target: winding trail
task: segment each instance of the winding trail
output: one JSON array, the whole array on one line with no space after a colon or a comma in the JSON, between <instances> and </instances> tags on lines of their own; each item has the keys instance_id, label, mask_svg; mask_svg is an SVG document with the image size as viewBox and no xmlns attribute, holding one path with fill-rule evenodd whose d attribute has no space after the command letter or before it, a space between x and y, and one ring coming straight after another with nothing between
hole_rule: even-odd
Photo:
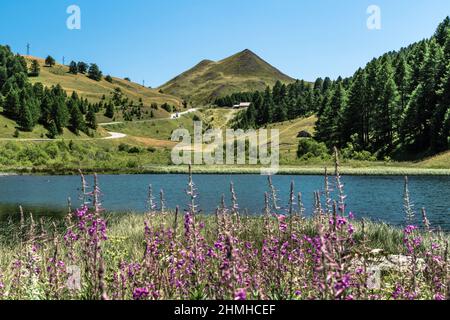
<instances>
[{"instance_id":1,"label":"winding trail","mask_svg":"<svg viewBox=\"0 0 450 320\"><path fill-rule=\"evenodd\" d=\"M113 132L108 131L109 132L107 133L111 135L107 137L93 138L81 138L75 139L59 138L55 139L43 138L0 138L0 141L10 141L29 142L38 142L59 141L67 140L82 141L103 140L121 139L127 137L127 135L123 133Z\"/></svg>"}]
</instances>

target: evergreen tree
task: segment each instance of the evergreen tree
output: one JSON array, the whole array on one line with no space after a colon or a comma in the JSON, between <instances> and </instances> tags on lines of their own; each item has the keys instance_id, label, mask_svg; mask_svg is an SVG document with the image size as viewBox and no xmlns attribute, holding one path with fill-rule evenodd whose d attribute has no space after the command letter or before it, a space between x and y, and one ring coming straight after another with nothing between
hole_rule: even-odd
<instances>
[{"instance_id":1,"label":"evergreen tree","mask_svg":"<svg viewBox=\"0 0 450 320\"><path fill-rule=\"evenodd\" d=\"M325 142L327 146L331 148L335 146L341 146L343 142L341 135L341 130L342 112L344 109L346 102L346 93L342 83L342 80L336 84L330 99L329 103L326 105L321 118L318 122L316 126L317 131L316 135L319 140Z\"/></svg>"},{"instance_id":2,"label":"evergreen tree","mask_svg":"<svg viewBox=\"0 0 450 320\"><path fill-rule=\"evenodd\" d=\"M402 116L401 124L400 129L400 136L403 147L407 148L411 151L417 151L419 144L417 140L423 129L421 124L420 115L421 102L424 92L422 84L419 84L417 88L413 92L406 108Z\"/></svg>"},{"instance_id":3,"label":"evergreen tree","mask_svg":"<svg viewBox=\"0 0 450 320\"><path fill-rule=\"evenodd\" d=\"M8 117L14 120L17 120L17 118L21 106L20 105L19 95L17 91L13 89L7 94L5 101L4 114Z\"/></svg>"},{"instance_id":4,"label":"evergreen tree","mask_svg":"<svg viewBox=\"0 0 450 320\"><path fill-rule=\"evenodd\" d=\"M66 96L60 85L56 85L58 86L53 87L51 91L53 96L51 103L51 113L50 115L56 127L58 134L62 134L65 127L67 127L70 117L70 116L66 101Z\"/></svg>"},{"instance_id":5,"label":"evergreen tree","mask_svg":"<svg viewBox=\"0 0 450 320\"><path fill-rule=\"evenodd\" d=\"M92 107L89 107L88 111L86 114L86 123L88 127L94 130L97 130L97 118L95 112L95 108L91 106Z\"/></svg>"},{"instance_id":6,"label":"evergreen tree","mask_svg":"<svg viewBox=\"0 0 450 320\"><path fill-rule=\"evenodd\" d=\"M447 16L442 23L440 23L436 31L435 36L436 40L439 45L444 46L446 42L448 33L448 31L450 28L450 17Z\"/></svg>"},{"instance_id":7,"label":"evergreen tree","mask_svg":"<svg viewBox=\"0 0 450 320\"><path fill-rule=\"evenodd\" d=\"M88 67L89 67L87 63L81 61L77 63L77 68L79 73L84 74L88 71Z\"/></svg>"},{"instance_id":8,"label":"evergreen tree","mask_svg":"<svg viewBox=\"0 0 450 320\"><path fill-rule=\"evenodd\" d=\"M379 82L383 84L383 87L377 103L377 107L374 113L373 128L374 128L373 139L374 140L373 151L378 151L380 156L387 156L393 149L394 130L399 119L399 106L400 96L397 89L392 68L389 61L386 61L381 70L378 78Z\"/></svg>"},{"instance_id":9,"label":"evergreen tree","mask_svg":"<svg viewBox=\"0 0 450 320\"><path fill-rule=\"evenodd\" d=\"M402 54L398 61L395 72L395 78L396 84L398 88L400 96L400 106L402 111L404 110L408 101L408 92L410 77L410 68L404 56Z\"/></svg>"},{"instance_id":10,"label":"evergreen tree","mask_svg":"<svg viewBox=\"0 0 450 320\"><path fill-rule=\"evenodd\" d=\"M69 101L69 108L70 114L69 127L71 131L77 135L79 135L80 130L81 131L85 131L86 129L84 120L83 115L80 110L77 102L73 100Z\"/></svg>"},{"instance_id":11,"label":"evergreen tree","mask_svg":"<svg viewBox=\"0 0 450 320\"><path fill-rule=\"evenodd\" d=\"M34 129L35 124L32 111L33 106L31 106L31 102L27 101L26 103L20 105L19 113L18 117L18 121L17 121L21 129L21 130L30 132Z\"/></svg>"},{"instance_id":12,"label":"evergreen tree","mask_svg":"<svg viewBox=\"0 0 450 320\"><path fill-rule=\"evenodd\" d=\"M105 115L104 113L104 115L109 118L114 118L114 112L115 114L114 106L111 102L106 105Z\"/></svg>"},{"instance_id":13,"label":"evergreen tree","mask_svg":"<svg viewBox=\"0 0 450 320\"><path fill-rule=\"evenodd\" d=\"M363 150L367 150L368 144L367 130L368 122L367 106L365 102L366 86L365 88L366 82L365 73L361 68L355 73L353 81L348 94L348 102L343 111L342 136L343 142L351 142L353 134L357 134L357 140L355 141L358 145L356 147Z\"/></svg>"},{"instance_id":14,"label":"evergreen tree","mask_svg":"<svg viewBox=\"0 0 450 320\"><path fill-rule=\"evenodd\" d=\"M432 118L431 127L432 136L431 139L431 149L434 153L443 151L449 148L450 126L450 66L450 62L448 62L445 74L440 84L440 88L438 91L438 104L434 114Z\"/></svg>"},{"instance_id":15,"label":"evergreen tree","mask_svg":"<svg viewBox=\"0 0 450 320\"><path fill-rule=\"evenodd\" d=\"M273 111L274 105L272 97L272 95L270 87L267 87L265 91L263 102L261 109L260 115L259 124L263 124L272 123L273 121Z\"/></svg>"},{"instance_id":16,"label":"evergreen tree","mask_svg":"<svg viewBox=\"0 0 450 320\"><path fill-rule=\"evenodd\" d=\"M78 74L78 67L76 62L75 61L71 61L69 65L69 73L74 74L74 75Z\"/></svg>"},{"instance_id":17,"label":"evergreen tree","mask_svg":"<svg viewBox=\"0 0 450 320\"><path fill-rule=\"evenodd\" d=\"M102 73L99 68L96 64L91 64L88 71L88 77L93 80L98 81L100 81L102 78Z\"/></svg>"},{"instance_id":18,"label":"evergreen tree","mask_svg":"<svg viewBox=\"0 0 450 320\"><path fill-rule=\"evenodd\" d=\"M30 73L29 75L33 77L38 77L40 73L40 68L39 64L37 60L33 60L31 64Z\"/></svg>"},{"instance_id":19,"label":"evergreen tree","mask_svg":"<svg viewBox=\"0 0 450 320\"><path fill-rule=\"evenodd\" d=\"M45 65L49 67L53 67L56 63L55 59L49 55L45 60Z\"/></svg>"}]
</instances>

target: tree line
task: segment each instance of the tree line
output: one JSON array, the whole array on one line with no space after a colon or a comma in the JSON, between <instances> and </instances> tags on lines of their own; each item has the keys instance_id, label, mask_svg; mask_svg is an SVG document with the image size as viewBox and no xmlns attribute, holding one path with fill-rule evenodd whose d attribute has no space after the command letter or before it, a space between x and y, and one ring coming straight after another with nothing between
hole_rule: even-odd
<instances>
[{"instance_id":1,"label":"tree line","mask_svg":"<svg viewBox=\"0 0 450 320\"><path fill-rule=\"evenodd\" d=\"M229 106L242 101L252 102L252 106L239 114L235 126L243 128L258 127L271 123L292 119L314 113L318 116L315 138L325 143L330 148L336 146L342 148L350 147L355 150L370 152L380 159L390 156L397 156L406 154L423 156L438 153L449 149L450 128L450 20L448 16L438 27L435 33L431 38L420 41L398 51L392 51L372 60L363 68L358 69L352 77L333 80L319 78L312 84L301 81L286 85L277 82L273 88L267 88L265 92L239 93L218 99L214 102L219 106Z\"/></svg>"},{"instance_id":2,"label":"tree line","mask_svg":"<svg viewBox=\"0 0 450 320\"><path fill-rule=\"evenodd\" d=\"M93 80L98 81L102 80L103 76L102 72L97 64L93 63L89 65L86 63L81 61L79 62L71 61L69 65L69 73L76 75L79 73L82 74L87 74L88 77ZM112 78L109 76L107 76L107 80L108 82L112 82Z\"/></svg>"}]
</instances>

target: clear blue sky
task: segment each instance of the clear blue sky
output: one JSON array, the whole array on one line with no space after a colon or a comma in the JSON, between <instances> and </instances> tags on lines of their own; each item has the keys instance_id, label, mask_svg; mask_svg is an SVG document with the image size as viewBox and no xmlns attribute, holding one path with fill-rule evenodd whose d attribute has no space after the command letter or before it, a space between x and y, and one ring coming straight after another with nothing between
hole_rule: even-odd
<instances>
[{"instance_id":1,"label":"clear blue sky","mask_svg":"<svg viewBox=\"0 0 450 320\"><path fill-rule=\"evenodd\" d=\"M127 76L137 82L146 81L146 85L158 86L204 59L218 60L242 50L248 48L290 76L308 80L326 76L334 77L351 75L358 67L363 66L372 58L430 36L440 21L450 14L450 0L209 0L48 0L40 1L18 0L0 0L0 43L10 45L14 51L25 54L27 41L31 44L31 54L43 57L50 53L60 62L65 55L66 61L79 60L98 63L105 74L123 77ZM370 30L366 27L367 7L374 4L381 8L382 30ZM81 30L70 30L66 28L67 6L77 4L81 10Z\"/></svg>"}]
</instances>

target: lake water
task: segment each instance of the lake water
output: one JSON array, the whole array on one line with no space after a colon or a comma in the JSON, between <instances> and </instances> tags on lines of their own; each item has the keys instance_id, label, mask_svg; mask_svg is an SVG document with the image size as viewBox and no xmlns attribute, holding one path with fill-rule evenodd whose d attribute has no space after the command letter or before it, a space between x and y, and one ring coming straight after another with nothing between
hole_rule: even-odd
<instances>
[{"instance_id":1,"label":"lake water","mask_svg":"<svg viewBox=\"0 0 450 320\"><path fill-rule=\"evenodd\" d=\"M56 215L66 211L68 196L72 199L73 206L79 205L80 178L76 176L0 176L0 216L3 220L9 215L16 215L21 204L25 211L38 215ZM102 204L108 211L123 212L132 211L145 212L148 186L151 183L158 201L160 188L164 190L167 206L172 209L177 205L185 209L188 199L185 192L188 175L100 175L99 180L102 193ZM345 176L343 180L347 197L347 210L354 212L357 218L367 218L377 221L381 220L396 225L402 225L404 220L403 207L403 177L369 176L371 177ZM213 213L220 202L221 196L225 194L228 205L230 197L230 181L234 182L239 204L242 211L251 214L260 214L264 204L264 194L268 189L266 177L255 175L194 175L194 181L199 192L198 200L200 208L204 213ZM434 226L438 226L450 232L450 177L410 177L410 189L411 197L420 220L420 208L426 207L429 219ZM295 182L295 190L303 193L307 216L311 214L313 207L313 191L323 189L324 180L322 176L275 176L272 181L279 191L280 205L287 205L291 180ZM92 177L87 177L88 181L92 186Z\"/></svg>"}]
</instances>

